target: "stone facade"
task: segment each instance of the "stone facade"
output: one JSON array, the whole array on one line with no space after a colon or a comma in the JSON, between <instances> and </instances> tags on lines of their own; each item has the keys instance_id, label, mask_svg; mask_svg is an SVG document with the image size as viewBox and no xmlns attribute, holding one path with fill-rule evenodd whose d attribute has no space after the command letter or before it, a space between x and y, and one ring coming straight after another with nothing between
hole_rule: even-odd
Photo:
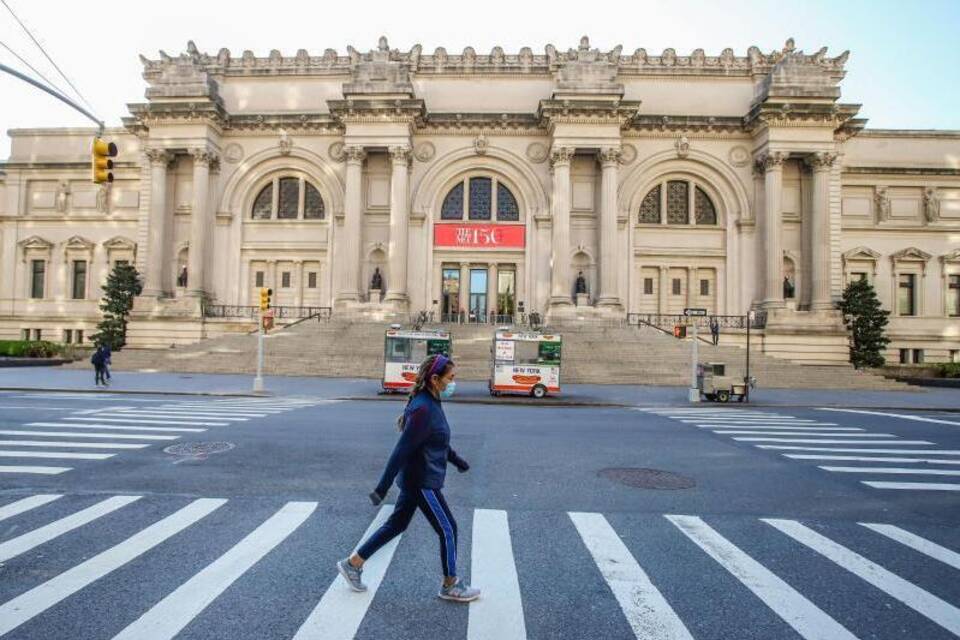
<instances>
[{"instance_id":1,"label":"stone facade","mask_svg":"<svg viewBox=\"0 0 960 640\"><path fill-rule=\"evenodd\" d=\"M867 130L856 106L839 101L846 55L805 54L788 41L782 50L691 54L599 51L584 37L576 49L479 53L391 49L384 37L374 50L309 55L202 53L190 42L184 54L143 60L146 102L131 105L123 127L105 132L121 148L112 186L99 188L89 181L88 150L93 131L81 129L13 130L11 155L0 173L0 335L63 339L94 330L100 286L117 260L134 261L145 277L134 324L163 334L174 320L179 341L205 336L202 308L255 305L257 286L272 286L276 306L333 308L336 314L384 315L422 311L468 315L540 311L553 320L623 317L627 313L672 314L697 305L717 314L742 314L752 307L768 310L767 340L796 345L801 336L827 336L796 348L833 350L821 360L843 359L835 302L850 277L868 277L893 315L891 351L922 348L927 361L955 359L960 348L960 168L960 132ZM580 272L588 293L573 295ZM378 269L381 287L370 286Z\"/></svg>"}]
</instances>

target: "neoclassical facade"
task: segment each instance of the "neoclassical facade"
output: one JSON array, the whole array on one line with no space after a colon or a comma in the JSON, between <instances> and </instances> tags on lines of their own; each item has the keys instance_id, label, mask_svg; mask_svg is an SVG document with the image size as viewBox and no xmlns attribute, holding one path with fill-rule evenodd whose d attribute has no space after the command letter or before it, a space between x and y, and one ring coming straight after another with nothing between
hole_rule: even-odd
<instances>
[{"instance_id":1,"label":"neoclassical facade","mask_svg":"<svg viewBox=\"0 0 960 640\"><path fill-rule=\"evenodd\" d=\"M223 323L256 303L257 288L272 287L275 304L290 309L330 307L335 315L380 317L424 311L470 316L538 311L557 322L677 313L693 305L724 316L765 309L768 349L810 361L843 360L844 338L834 305L850 278L870 279L892 315L890 357L930 361L958 359L960 341L960 132L869 129L839 91L847 55L804 54L789 40L781 51L721 54L598 50L585 38L570 50L460 52L391 49L383 37L372 51L256 55L206 54L190 43L183 54L143 60L146 102L132 104L122 126L105 134L120 147L114 184L98 188L89 181L88 151L93 131L84 129L13 129L11 154L0 172L0 335L75 341L93 331L101 285L117 260L135 263L145 279L131 329L134 343L157 346L231 330Z\"/></svg>"}]
</instances>

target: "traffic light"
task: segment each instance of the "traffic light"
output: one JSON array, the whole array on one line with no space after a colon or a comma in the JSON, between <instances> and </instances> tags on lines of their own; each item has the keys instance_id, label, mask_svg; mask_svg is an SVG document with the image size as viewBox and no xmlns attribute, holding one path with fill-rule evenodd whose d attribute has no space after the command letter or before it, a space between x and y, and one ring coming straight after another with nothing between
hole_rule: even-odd
<instances>
[{"instance_id":1,"label":"traffic light","mask_svg":"<svg viewBox=\"0 0 960 640\"><path fill-rule=\"evenodd\" d=\"M259 290L260 302L259 306L260 310L265 310L269 309L271 303L272 289L270 288L260 288Z\"/></svg>"},{"instance_id":2,"label":"traffic light","mask_svg":"<svg viewBox=\"0 0 960 640\"><path fill-rule=\"evenodd\" d=\"M93 182L99 184L107 182L113 182L114 177L111 171L113 168L113 162L110 158L116 157L118 152L117 146L112 142L107 142L98 137L95 137L92 144L91 154L92 178Z\"/></svg>"}]
</instances>

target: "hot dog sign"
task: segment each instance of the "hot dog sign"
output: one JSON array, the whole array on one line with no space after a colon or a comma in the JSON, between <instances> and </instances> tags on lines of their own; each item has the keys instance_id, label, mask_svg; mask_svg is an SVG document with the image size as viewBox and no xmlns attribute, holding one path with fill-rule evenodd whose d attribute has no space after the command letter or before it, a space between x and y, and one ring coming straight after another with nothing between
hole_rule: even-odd
<instances>
[{"instance_id":1,"label":"hot dog sign","mask_svg":"<svg viewBox=\"0 0 960 640\"><path fill-rule=\"evenodd\" d=\"M489 390L492 395L511 394L524 394L540 398L548 394L556 394L560 392L560 368L561 336L554 334L543 334L524 332L497 331L495 335L492 350L493 360Z\"/></svg>"}]
</instances>

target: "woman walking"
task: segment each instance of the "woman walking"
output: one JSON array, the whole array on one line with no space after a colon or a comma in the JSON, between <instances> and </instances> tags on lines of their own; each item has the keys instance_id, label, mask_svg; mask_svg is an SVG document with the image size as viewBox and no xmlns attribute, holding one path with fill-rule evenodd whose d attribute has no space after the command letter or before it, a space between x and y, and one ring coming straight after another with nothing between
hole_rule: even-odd
<instances>
[{"instance_id":1,"label":"woman walking","mask_svg":"<svg viewBox=\"0 0 960 640\"><path fill-rule=\"evenodd\" d=\"M469 602L479 597L480 591L457 578L457 524L441 492L448 462L463 473L470 467L449 445L450 429L441 405L441 398L452 396L455 386L455 365L446 355L437 354L427 358L420 366L416 380L403 414L398 421L401 434L377 487L369 496L375 505L382 503L395 477L400 492L393 512L384 524L349 557L337 563L338 570L354 591L361 592L367 589L361 579L364 562L389 541L406 530L415 512L419 508L439 536L441 561L444 575L438 598L460 602Z\"/></svg>"}]
</instances>

